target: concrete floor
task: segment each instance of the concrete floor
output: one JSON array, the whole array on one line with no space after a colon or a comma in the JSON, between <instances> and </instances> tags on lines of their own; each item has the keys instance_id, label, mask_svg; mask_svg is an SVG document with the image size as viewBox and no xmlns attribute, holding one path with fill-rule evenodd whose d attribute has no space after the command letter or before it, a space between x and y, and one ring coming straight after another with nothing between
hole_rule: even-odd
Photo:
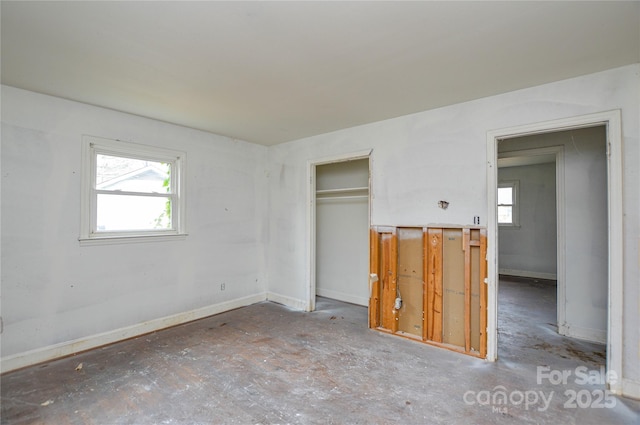
<instances>
[{"instance_id":1,"label":"concrete floor","mask_svg":"<svg viewBox=\"0 0 640 425\"><path fill-rule=\"evenodd\" d=\"M603 347L558 337L552 324L555 316L553 287L534 282L502 282L500 298L500 361L493 363L367 329L367 308L319 298L316 312L304 313L271 303L258 304L63 359L3 375L1 384L2 424L269 424L278 423L307 424L636 424L640 423L640 402L605 395L603 384L579 384L573 374L578 365L595 372L604 361ZM554 385L547 378L537 383L536 366L546 366L551 371L572 371L567 383ZM572 409L568 390L580 397ZM502 404L501 391L506 395L506 403Z\"/></svg>"}]
</instances>

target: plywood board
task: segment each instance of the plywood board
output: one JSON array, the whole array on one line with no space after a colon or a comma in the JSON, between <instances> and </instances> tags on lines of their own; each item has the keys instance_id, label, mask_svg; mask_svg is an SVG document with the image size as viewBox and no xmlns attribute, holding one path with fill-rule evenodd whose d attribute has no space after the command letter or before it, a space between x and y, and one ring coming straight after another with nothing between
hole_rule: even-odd
<instances>
[{"instance_id":1,"label":"plywood board","mask_svg":"<svg viewBox=\"0 0 640 425\"><path fill-rule=\"evenodd\" d=\"M377 247L372 244L371 257L377 259L377 267L372 264L372 270L378 270L380 282L379 291L379 312L377 329L414 339L419 339L426 343L479 357L486 357L487 292L485 279L487 274L486 251L486 230L463 228L412 228L376 227L372 237L379 241ZM404 301L401 310L394 309L395 299L399 294ZM372 300L376 297L372 291Z\"/></svg>"},{"instance_id":2,"label":"plywood board","mask_svg":"<svg viewBox=\"0 0 640 425\"><path fill-rule=\"evenodd\" d=\"M397 313L394 306L397 290L397 239L395 234L391 233L381 233L380 254L380 264L381 296L380 307L381 327L394 332L397 330Z\"/></svg>"},{"instance_id":3,"label":"plywood board","mask_svg":"<svg viewBox=\"0 0 640 425\"><path fill-rule=\"evenodd\" d=\"M423 332L423 314L424 290L423 269L424 255L423 228L399 228L397 232L398 242L398 267L397 296L402 299L402 305L398 313L398 331L408 333L422 338Z\"/></svg>"},{"instance_id":4,"label":"plywood board","mask_svg":"<svg viewBox=\"0 0 640 425\"><path fill-rule=\"evenodd\" d=\"M480 330L481 334L480 341L480 356L485 359L487 350L487 285L486 280L488 276L487 251L487 244L486 229L481 229L480 234L480 287L481 285L480 294Z\"/></svg>"},{"instance_id":5,"label":"plywood board","mask_svg":"<svg viewBox=\"0 0 640 425\"><path fill-rule=\"evenodd\" d=\"M370 269L370 278L369 282L370 288L369 313L369 328L375 328L380 326L380 281L378 277L379 273L379 235L376 230L372 228L370 231L369 242L370 240L370 259L369 263Z\"/></svg>"},{"instance_id":6,"label":"plywood board","mask_svg":"<svg viewBox=\"0 0 640 425\"><path fill-rule=\"evenodd\" d=\"M465 343L464 347L466 352L470 351L471 345L471 262L470 239L470 229L463 229L463 240L464 262L464 327Z\"/></svg>"},{"instance_id":7,"label":"plywood board","mask_svg":"<svg viewBox=\"0 0 640 425\"><path fill-rule=\"evenodd\" d=\"M461 229L443 229L443 309L442 313L443 333L443 342L448 344L465 347L465 324L464 320L465 316L465 257L463 249L463 233Z\"/></svg>"},{"instance_id":8,"label":"plywood board","mask_svg":"<svg viewBox=\"0 0 640 425\"><path fill-rule=\"evenodd\" d=\"M480 301L481 280L480 267L481 251L480 246L470 246L471 285L470 302L470 350L480 352L480 320L481 316ZM480 231L476 229L471 231L471 241L475 241L480 242Z\"/></svg>"},{"instance_id":9,"label":"plywood board","mask_svg":"<svg viewBox=\"0 0 640 425\"><path fill-rule=\"evenodd\" d=\"M425 273L426 277L425 310L425 332L424 339L436 342L442 342L442 299L443 295L442 280L442 247L443 229L429 228L425 240L426 250Z\"/></svg>"}]
</instances>

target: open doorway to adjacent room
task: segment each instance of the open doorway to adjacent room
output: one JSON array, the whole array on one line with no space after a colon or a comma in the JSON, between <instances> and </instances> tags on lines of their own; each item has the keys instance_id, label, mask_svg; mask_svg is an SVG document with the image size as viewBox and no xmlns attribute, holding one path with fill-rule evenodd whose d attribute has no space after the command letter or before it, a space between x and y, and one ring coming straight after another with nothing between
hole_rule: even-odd
<instances>
[{"instance_id":1,"label":"open doorway to adjacent room","mask_svg":"<svg viewBox=\"0 0 640 425\"><path fill-rule=\"evenodd\" d=\"M600 125L530 135L499 140L497 150L498 161L497 188L499 289L498 294L498 357L502 360L530 363L534 366L551 364L558 368L574 369L580 365L592 370L606 366L609 293L608 208L607 140L606 125Z\"/></svg>"}]
</instances>

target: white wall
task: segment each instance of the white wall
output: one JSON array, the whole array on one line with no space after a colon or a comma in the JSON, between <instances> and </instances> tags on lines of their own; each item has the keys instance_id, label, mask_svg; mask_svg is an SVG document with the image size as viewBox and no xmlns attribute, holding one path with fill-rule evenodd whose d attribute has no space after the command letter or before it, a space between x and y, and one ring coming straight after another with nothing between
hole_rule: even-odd
<instances>
[{"instance_id":1,"label":"white wall","mask_svg":"<svg viewBox=\"0 0 640 425\"><path fill-rule=\"evenodd\" d=\"M75 347L87 348L84 338L101 335L93 341L103 343L178 321L266 298L266 243L268 238L267 183L265 171L268 148L169 124L3 86L2 98L2 316L4 327L2 338L3 369L69 352L59 346L75 340ZM181 241L92 246L79 246L81 141L83 133L186 151L187 219L188 237ZM147 322L178 314L160 322Z\"/></svg>"},{"instance_id":2,"label":"white wall","mask_svg":"<svg viewBox=\"0 0 640 425\"><path fill-rule=\"evenodd\" d=\"M519 216L519 226L500 226L499 233L499 262L500 272L517 276L534 277L549 279L556 279L557 270L556 207L556 194L555 163L500 168L498 172L498 181L519 181L519 189L517 197ZM606 212L606 196L605 198L605 214ZM604 223L606 227L606 215Z\"/></svg>"},{"instance_id":3,"label":"white wall","mask_svg":"<svg viewBox=\"0 0 640 425\"><path fill-rule=\"evenodd\" d=\"M372 148L371 184L372 192L372 225L446 224L473 225L473 216L479 215L483 224L487 222L486 133L491 130L617 109L622 111L624 162L624 282L624 375L627 379L627 391L640 395L640 292L638 286L640 279L638 249L640 234L639 181L638 170L640 166L639 131L640 65L634 65L562 81L313 137L275 146L269 149L270 169L271 235L269 245L272 257L269 263L269 291L297 306L305 305L308 292L308 215L306 199L309 188L306 166L308 160ZM451 202L447 211L437 208L438 199Z\"/></svg>"},{"instance_id":4,"label":"white wall","mask_svg":"<svg viewBox=\"0 0 640 425\"><path fill-rule=\"evenodd\" d=\"M317 295L351 303L368 306L369 300L368 275L369 271L368 257L369 247L369 205L367 199L347 199L345 200L318 200L317 205L316 223L317 227L316 240L317 244L316 253L316 291Z\"/></svg>"},{"instance_id":5,"label":"white wall","mask_svg":"<svg viewBox=\"0 0 640 425\"><path fill-rule=\"evenodd\" d=\"M270 298L298 307L306 307L309 293L309 184L307 161L371 149L372 225L473 224L473 216L480 216L482 225L487 222L486 133L491 130L621 108L624 157L624 323L623 372L627 393L640 397L640 266L640 173L640 65L634 65L331 133L266 148L160 122L2 86L2 316L4 323L2 338L3 369L7 357L117 329L211 305L260 299L266 288ZM79 232L80 140L82 133L186 150L188 155L188 238L183 242L80 247L77 240ZM438 200L451 202L447 211L437 207ZM221 282L226 282L226 291L220 291Z\"/></svg>"}]
</instances>

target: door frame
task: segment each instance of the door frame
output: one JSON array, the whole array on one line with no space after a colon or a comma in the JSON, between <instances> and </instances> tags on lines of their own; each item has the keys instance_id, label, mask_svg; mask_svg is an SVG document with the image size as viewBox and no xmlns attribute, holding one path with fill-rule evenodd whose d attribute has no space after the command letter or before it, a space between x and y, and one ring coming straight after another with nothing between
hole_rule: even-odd
<instances>
[{"instance_id":1,"label":"door frame","mask_svg":"<svg viewBox=\"0 0 640 425\"><path fill-rule=\"evenodd\" d=\"M316 307L316 199L316 166L362 159L369 159L369 183L368 181L369 193L368 206L369 212L368 227L370 227L371 217L371 159L372 149L354 152L307 160L307 181L309 185L307 192L307 230L308 240L306 264L307 295L306 300L305 310L309 312L314 311Z\"/></svg>"},{"instance_id":2,"label":"door frame","mask_svg":"<svg viewBox=\"0 0 640 425\"><path fill-rule=\"evenodd\" d=\"M606 131L606 139L608 188L608 309L606 371L614 373L607 373L607 385L614 394L621 394L623 378L622 374L623 298L623 201L622 192L623 188L621 110L609 111L488 131L486 136L487 160L487 199L488 247L487 251L488 271L488 343L486 360L497 361L498 267L498 236L497 213L497 147L499 140L524 136L605 125Z\"/></svg>"}]
</instances>

